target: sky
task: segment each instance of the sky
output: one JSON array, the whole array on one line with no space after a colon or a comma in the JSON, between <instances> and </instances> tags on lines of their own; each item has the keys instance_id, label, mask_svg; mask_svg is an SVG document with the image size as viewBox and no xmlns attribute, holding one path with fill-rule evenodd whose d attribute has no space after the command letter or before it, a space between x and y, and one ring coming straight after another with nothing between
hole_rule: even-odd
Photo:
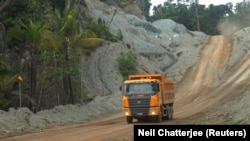
<instances>
[{"instance_id":1,"label":"sky","mask_svg":"<svg viewBox=\"0 0 250 141\"><path fill-rule=\"evenodd\" d=\"M207 8L210 4L217 5L222 4L226 4L230 2L234 3L232 4L234 5L239 2L241 2L244 0L199 0L199 4L203 4L206 5ZM162 4L166 1L168 0L151 0L152 5L151 8L151 12L153 7L158 5L161 4Z\"/></svg>"},{"instance_id":2,"label":"sky","mask_svg":"<svg viewBox=\"0 0 250 141\"><path fill-rule=\"evenodd\" d=\"M203 4L207 5L207 6L211 4L215 5L224 4L231 2L235 5L236 3L244 1L242 0L199 0L199 4ZM162 4L166 1L168 0L151 0L151 2L153 6L158 6L156 5Z\"/></svg>"}]
</instances>

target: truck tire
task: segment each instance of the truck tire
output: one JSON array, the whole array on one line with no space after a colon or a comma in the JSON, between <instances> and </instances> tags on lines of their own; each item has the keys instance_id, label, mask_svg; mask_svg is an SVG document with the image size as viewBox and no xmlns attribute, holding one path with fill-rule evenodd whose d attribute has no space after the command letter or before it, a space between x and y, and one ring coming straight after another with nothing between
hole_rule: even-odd
<instances>
[{"instance_id":1,"label":"truck tire","mask_svg":"<svg viewBox=\"0 0 250 141\"><path fill-rule=\"evenodd\" d=\"M160 123L162 122L162 118L163 118L161 110L157 118L157 122Z\"/></svg>"},{"instance_id":2,"label":"truck tire","mask_svg":"<svg viewBox=\"0 0 250 141\"><path fill-rule=\"evenodd\" d=\"M171 116L170 120L174 119L173 118L173 111L174 113L173 108L173 104L171 104L170 109L171 114L170 112Z\"/></svg>"},{"instance_id":3,"label":"truck tire","mask_svg":"<svg viewBox=\"0 0 250 141\"><path fill-rule=\"evenodd\" d=\"M172 110L170 109L172 109L170 104L169 106L168 104L167 109L167 119L170 120L172 119Z\"/></svg>"},{"instance_id":4,"label":"truck tire","mask_svg":"<svg viewBox=\"0 0 250 141\"><path fill-rule=\"evenodd\" d=\"M173 105L171 105L173 104L169 105L167 109L168 115L168 120L172 120L173 118Z\"/></svg>"},{"instance_id":5,"label":"truck tire","mask_svg":"<svg viewBox=\"0 0 250 141\"><path fill-rule=\"evenodd\" d=\"M133 117L129 116L126 117L127 123L129 123L129 124L133 122Z\"/></svg>"},{"instance_id":6,"label":"truck tire","mask_svg":"<svg viewBox=\"0 0 250 141\"><path fill-rule=\"evenodd\" d=\"M170 111L172 111L171 108L170 108L168 112L168 120L172 120L172 112Z\"/></svg>"}]
</instances>

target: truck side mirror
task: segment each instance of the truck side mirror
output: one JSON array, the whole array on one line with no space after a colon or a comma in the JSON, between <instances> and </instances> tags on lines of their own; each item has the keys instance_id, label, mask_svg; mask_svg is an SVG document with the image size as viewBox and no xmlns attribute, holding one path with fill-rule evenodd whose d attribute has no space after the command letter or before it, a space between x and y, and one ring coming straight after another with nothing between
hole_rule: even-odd
<instances>
[{"instance_id":1,"label":"truck side mirror","mask_svg":"<svg viewBox=\"0 0 250 141\"><path fill-rule=\"evenodd\" d=\"M120 89L121 92L122 90L122 86L121 85L119 89Z\"/></svg>"},{"instance_id":2,"label":"truck side mirror","mask_svg":"<svg viewBox=\"0 0 250 141\"><path fill-rule=\"evenodd\" d=\"M159 84L157 83L152 83L152 88L153 92L158 92L159 90Z\"/></svg>"}]
</instances>

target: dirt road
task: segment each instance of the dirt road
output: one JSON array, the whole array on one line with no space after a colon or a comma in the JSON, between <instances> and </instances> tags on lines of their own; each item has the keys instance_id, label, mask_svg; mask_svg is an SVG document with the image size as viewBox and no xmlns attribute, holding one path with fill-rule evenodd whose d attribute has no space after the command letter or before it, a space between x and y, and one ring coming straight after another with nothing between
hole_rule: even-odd
<instances>
[{"instance_id":1,"label":"dirt road","mask_svg":"<svg viewBox=\"0 0 250 141\"><path fill-rule=\"evenodd\" d=\"M198 123L202 124L213 123L218 124L225 123L229 120L227 115L225 115L225 111L233 107L242 96L250 82L250 55L248 54L235 66L229 68L227 64L232 50L232 45L228 39L223 36L212 36L208 44L202 49L200 61L187 71L182 81L177 85L176 92L176 101L174 107L174 119L170 121L164 121L159 124L194 124ZM60 141L109 141L122 140L133 141L133 124L127 124L124 117L121 116L121 112L116 114L107 119L85 124L72 125L55 129L51 129L44 132L30 134L3 139L2 141Z\"/></svg>"}]
</instances>

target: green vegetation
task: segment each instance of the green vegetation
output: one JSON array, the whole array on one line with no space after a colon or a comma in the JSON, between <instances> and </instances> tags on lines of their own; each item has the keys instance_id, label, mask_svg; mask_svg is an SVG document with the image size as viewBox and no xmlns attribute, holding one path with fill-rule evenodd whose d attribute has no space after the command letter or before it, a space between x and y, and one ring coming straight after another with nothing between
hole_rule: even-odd
<instances>
[{"instance_id":1,"label":"green vegetation","mask_svg":"<svg viewBox=\"0 0 250 141\"><path fill-rule=\"evenodd\" d=\"M9 74L1 73L0 80L0 109L6 109L19 106L18 95L19 86L16 80L17 74L22 74L24 80L21 84L22 94L24 97L22 100L22 106L30 109L35 112L44 109L48 109L57 105L72 104L78 103L82 101L86 101L82 95L80 83L79 63L80 59L79 49L94 51L94 49L102 44L106 40L117 41L122 39L120 35L116 36L112 35L109 30L108 24L100 23L103 27L99 29L100 26L89 28L83 28L78 20L79 13L73 8L64 6L65 2L56 0L51 1L47 0L26 0L22 1L15 0L11 1L3 1L0 6L1 13L0 20L4 26L1 26L1 30L7 31L5 37L1 36L0 42L5 39L6 46L0 48L2 52L8 52L10 50L15 53L10 53L4 58L6 66L17 66L12 68L8 69ZM87 25L94 24L94 21L87 21ZM98 33L105 28L105 33ZM1 71L5 70L4 67L1 67ZM73 1L71 1L70 5L74 5Z\"/></svg>"},{"instance_id":2,"label":"green vegetation","mask_svg":"<svg viewBox=\"0 0 250 141\"><path fill-rule=\"evenodd\" d=\"M7 98L9 97L11 89L12 89L15 83L17 78L17 74L12 74L11 69L10 71L10 66L7 65L3 59L1 59L0 62L0 107L1 109L5 109L8 108L10 102Z\"/></svg>"},{"instance_id":3,"label":"green vegetation","mask_svg":"<svg viewBox=\"0 0 250 141\"><path fill-rule=\"evenodd\" d=\"M108 23L104 20L100 18L99 17L97 21L93 21L95 20L93 18L89 18L88 23L86 26L86 30L89 30L94 32L97 36L97 37L102 38L109 41L115 42L119 41L123 39L123 36L120 30L119 29L118 35L114 35L110 32L110 28L109 27L113 20L113 19L117 13L117 9L115 9L111 19L109 23Z\"/></svg>"},{"instance_id":4,"label":"green vegetation","mask_svg":"<svg viewBox=\"0 0 250 141\"><path fill-rule=\"evenodd\" d=\"M193 1L183 0L179 0L176 2L172 0L168 0L163 4L153 7L153 15L146 18L150 21L153 21L161 19L171 19L178 23L182 24L190 30L195 31L201 31L209 35L214 35L223 34L227 30L231 30L232 28L236 28L233 30L238 30L248 26L250 26L250 19L248 15L250 14L250 2L243 0L242 2L238 3L234 6L230 3L219 5L215 5L211 4L209 7L205 7L205 5L200 5L198 0ZM230 28L226 28L229 24Z\"/></svg>"},{"instance_id":5,"label":"green vegetation","mask_svg":"<svg viewBox=\"0 0 250 141\"><path fill-rule=\"evenodd\" d=\"M122 75L124 80L127 79L128 75L131 74L135 74L137 71L137 66L138 64L136 55L131 52L126 52L128 53L121 52L119 57L117 59L119 67L118 67L120 72Z\"/></svg>"},{"instance_id":6,"label":"green vegetation","mask_svg":"<svg viewBox=\"0 0 250 141\"><path fill-rule=\"evenodd\" d=\"M223 34L229 30L232 32L250 26L250 19L248 15L250 14L250 2L245 0L234 5L231 2L219 5L214 5L212 4L207 7L199 3L199 0L176 0L178 1L171 0L167 0L162 4L153 7L153 15L149 14L151 4L151 0L101 0L109 4L116 4L122 8L122 3L137 3L143 14L148 21L152 22L161 19L171 19L176 22L182 24L190 30L195 31L200 31L205 33L209 35L214 35Z\"/></svg>"}]
</instances>

